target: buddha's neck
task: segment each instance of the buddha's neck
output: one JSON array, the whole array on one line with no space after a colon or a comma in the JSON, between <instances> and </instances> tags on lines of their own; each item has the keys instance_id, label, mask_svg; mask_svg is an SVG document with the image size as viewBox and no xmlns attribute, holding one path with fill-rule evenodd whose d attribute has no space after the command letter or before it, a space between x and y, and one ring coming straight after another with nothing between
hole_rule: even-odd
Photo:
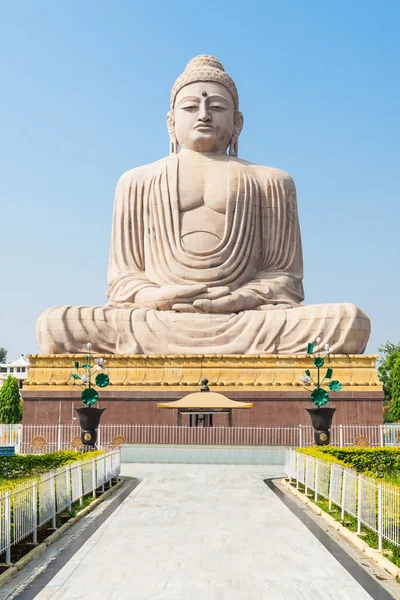
<instances>
[{"instance_id":1,"label":"buddha's neck","mask_svg":"<svg viewBox=\"0 0 400 600\"><path fill-rule=\"evenodd\" d=\"M189 158L194 160L213 159L224 159L228 158L226 151L208 152L202 152L196 151L189 149L181 149L177 157L181 156L184 158Z\"/></svg>"}]
</instances>

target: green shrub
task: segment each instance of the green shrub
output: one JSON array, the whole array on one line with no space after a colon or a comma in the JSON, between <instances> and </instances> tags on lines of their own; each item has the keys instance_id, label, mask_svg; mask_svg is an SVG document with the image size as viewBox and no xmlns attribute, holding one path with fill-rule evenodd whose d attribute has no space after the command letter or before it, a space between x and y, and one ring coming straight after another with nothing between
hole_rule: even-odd
<instances>
[{"instance_id":1,"label":"green shrub","mask_svg":"<svg viewBox=\"0 0 400 600\"><path fill-rule=\"evenodd\" d=\"M29 455L16 455L7 459L3 457L0 458L0 489L4 486L8 486L11 484L30 477L34 477L42 473L47 472L78 460L88 459L103 453L102 451L84 452L79 452L69 450L52 453L37 455L33 454ZM7 461L8 459L8 474L9 482L5 481L7 468Z\"/></svg>"},{"instance_id":2,"label":"green shrub","mask_svg":"<svg viewBox=\"0 0 400 600\"><path fill-rule=\"evenodd\" d=\"M340 448L329 446L314 448L300 449L300 452L310 455L323 460L333 461L345 466L349 467L360 473L376 478L380 479L384 478L391 482L398 481L400 470L400 448L394 447L359 448L355 447L347 448Z\"/></svg>"}]
</instances>

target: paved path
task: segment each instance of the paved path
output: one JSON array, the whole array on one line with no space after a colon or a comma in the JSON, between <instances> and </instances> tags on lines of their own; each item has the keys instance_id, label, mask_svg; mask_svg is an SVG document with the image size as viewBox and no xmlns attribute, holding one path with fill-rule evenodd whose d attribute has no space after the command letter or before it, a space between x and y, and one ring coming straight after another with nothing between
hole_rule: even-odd
<instances>
[{"instance_id":1,"label":"paved path","mask_svg":"<svg viewBox=\"0 0 400 600\"><path fill-rule=\"evenodd\" d=\"M319 600L366 600L371 598L302 523L264 483L263 479L279 474L277 467L206 465L141 465L124 465L123 474L144 478L139 486L85 544L37 596L37 600L51 599L74 600L93 598L104 600Z\"/></svg>"}]
</instances>

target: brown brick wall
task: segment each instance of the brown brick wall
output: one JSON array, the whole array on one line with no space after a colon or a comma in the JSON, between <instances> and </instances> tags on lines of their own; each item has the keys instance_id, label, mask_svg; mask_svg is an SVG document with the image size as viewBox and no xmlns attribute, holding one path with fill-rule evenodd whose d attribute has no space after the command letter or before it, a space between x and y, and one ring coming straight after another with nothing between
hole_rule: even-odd
<instances>
[{"instance_id":1,"label":"brown brick wall","mask_svg":"<svg viewBox=\"0 0 400 600\"><path fill-rule=\"evenodd\" d=\"M232 392L228 395L233 399L253 401L253 409L233 410L233 424L252 426L293 426L310 423L309 416L305 411L305 407L312 407L308 394L303 392L283 392L279 394L271 392ZM103 394L96 407L107 409L102 417L102 424L176 424L176 410L158 409L157 402L175 399L183 395L179 393L157 392L112 392ZM78 394L70 392L65 393L28 392L24 393L24 405L23 424L71 424L75 413L74 408L83 406ZM337 408L335 419L336 424L382 424L382 392L354 392L347 395L340 394L332 395L328 406ZM215 425L227 424L227 416L218 414L214 420ZM188 416L183 416L183 424L187 423Z\"/></svg>"}]
</instances>

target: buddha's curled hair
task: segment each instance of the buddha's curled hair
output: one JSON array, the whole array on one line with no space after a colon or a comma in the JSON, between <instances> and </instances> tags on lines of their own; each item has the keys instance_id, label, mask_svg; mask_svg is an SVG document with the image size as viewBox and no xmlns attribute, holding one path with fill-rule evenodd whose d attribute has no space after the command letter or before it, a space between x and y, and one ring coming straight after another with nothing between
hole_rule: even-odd
<instances>
[{"instance_id":1,"label":"buddha's curled hair","mask_svg":"<svg viewBox=\"0 0 400 600\"><path fill-rule=\"evenodd\" d=\"M190 60L182 74L176 80L172 88L170 102L171 111L174 107L176 97L180 89L189 84L200 81L210 81L219 83L225 87L230 93L233 99L236 113L239 108L239 101L238 92L235 84L231 77L226 73L223 66L219 60L210 55L199 55Z\"/></svg>"}]
</instances>

